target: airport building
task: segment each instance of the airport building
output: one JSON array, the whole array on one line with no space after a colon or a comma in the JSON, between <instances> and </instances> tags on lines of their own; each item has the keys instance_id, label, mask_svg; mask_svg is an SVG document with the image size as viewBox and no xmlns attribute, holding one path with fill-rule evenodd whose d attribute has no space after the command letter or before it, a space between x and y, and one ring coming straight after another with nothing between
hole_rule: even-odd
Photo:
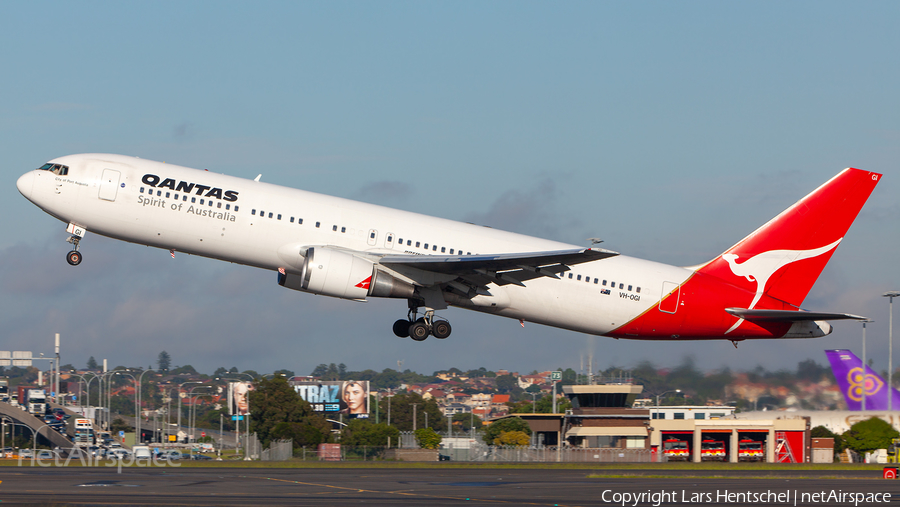
<instances>
[{"instance_id":1,"label":"airport building","mask_svg":"<svg viewBox=\"0 0 900 507\"><path fill-rule=\"evenodd\" d=\"M535 436L534 444L546 446L562 445L568 448L614 450L620 456L631 456L640 461L663 461L676 455L666 452L667 447L677 447L685 451L679 459L697 462L708 459L736 462L749 459L769 462L800 463L809 461L811 456L810 419L806 417L744 419L730 406L641 406L633 408L635 401L643 390L643 386L629 383L563 386L563 392L572 403L572 409L563 414L512 414L503 417L520 417L528 423ZM720 449L717 454L703 451L710 448ZM748 458L751 448L756 450L756 454Z\"/></svg>"}]
</instances>

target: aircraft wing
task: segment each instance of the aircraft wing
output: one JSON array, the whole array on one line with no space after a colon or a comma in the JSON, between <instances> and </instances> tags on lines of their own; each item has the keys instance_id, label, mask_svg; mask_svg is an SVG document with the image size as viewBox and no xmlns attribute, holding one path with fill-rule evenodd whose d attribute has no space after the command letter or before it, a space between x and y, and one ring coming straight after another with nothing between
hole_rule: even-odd
<instances>
[{"instance_id":1,"label":"aircraft wing","mask_svg":"<svg viewBox=\"0 0 900 507\"><path fill-rule=\"evenodd\" d=\"M750 321L773 322L787 322L810 321L835 320L866 320L866 317L849 314L824 312L816 312L784 310L750 309L738 308L726 308L725 311L734 316Z\"/></svg>"},{"instance_id":2,"label":"aircraft wing","mask_svg":"<svg viewBox=\"0 0 900 507\"><path fill-rule=\"evenodd\" d=\"M543 276L558 278L558 273L570 270L568 266L620 255L616 252L599 248L577 248L575 249L537 252L476 255L449 256L431 255L386 255L379 260L380 265L403 272L408 268L444 275L459 277L475 285L485 285L492 282L501 285L513 284L520 285L525 281Z\"/></svg>"}]
</instances>

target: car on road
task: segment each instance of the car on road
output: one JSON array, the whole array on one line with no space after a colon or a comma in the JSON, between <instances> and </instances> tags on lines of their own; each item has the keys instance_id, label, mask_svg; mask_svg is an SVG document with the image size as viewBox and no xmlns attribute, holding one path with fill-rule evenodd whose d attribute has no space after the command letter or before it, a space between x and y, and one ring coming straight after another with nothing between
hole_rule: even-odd
<instances>
[{"instance_id":1,"label":"car on road","mask_svg":"<svg viewBox=\"0 0 900 507\"><path fill-rule=\"evenodd\" d=\"M128 450L121 448L117 448L115 449L111 449L107 452L106 457L112 460L121 459L125 459L130 458L132 454Z\"/></svg>"},{"instance_id":2,"label":"car on road","mask_svg":"<svg viewBox=\"0 0 900 507\"><path fill-rule=\"evenodd\" d=\"M157 459L164 460L180 460L184 457L180 451L176 450L164 450L157 454Z\"/></svg>"},{"instance_id":3,"label":"car on road","mask_svg":"<svg viewBox=\"0 0 900 507\"><path fill-rule=\"evenodd\" d=\"M17 455L21 458L30 459L34 457L34 452L30 449L20 449Z\"/></svg>"},{"instance_id":4,"label":"car on road","mask_svg":"<svg viewBox=\"0 0 900 507\"><path fill-rule=\"evenodd\" d=\"M43 460L54 459L57 455L53 452L49 450L39 450L37 455L37 459Z\"/></svg>"},{"instance_id":5,"label":"car on road","mask_svg":"<svg viewBox=\"0 0 900 507\"><path fill-rule=\"evenodd\" d=\"M195 453L197 454L191 454L190 457L191 460L197 460L204 461L213 460L213 458L207 455L203 454Z\"/></svg>"}]
</instances>

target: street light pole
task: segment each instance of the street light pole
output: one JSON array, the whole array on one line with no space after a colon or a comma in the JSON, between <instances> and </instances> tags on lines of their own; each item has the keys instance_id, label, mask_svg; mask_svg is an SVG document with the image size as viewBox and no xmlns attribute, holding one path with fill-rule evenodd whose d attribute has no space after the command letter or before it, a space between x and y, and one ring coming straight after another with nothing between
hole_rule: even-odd
<instances>
[{"instance_id":1,"label":"street light pole","mask_svg":"<svg viewBox=\"0 0 900 507\"><path fill-rule=\"evenodd\" d=\"M866 352L866 324L874 321L870 319L861 320L863 326L862 341L862 391L861 410L866 411L866 399L867 381L868 377L867 373Z\"/></svg>"},{"instance_id":2,"label":"street light pole","mask_svg":"<svg viewBox=\"0 0 900 507\"><path fill-rule=\"evenodd\" d=\"M883 294L883 297L889 297L889 358L888 381L889 390L888 391L888 410L891 411L892 409L893 387L892 382L892 374L893 370L892 365L892 303L894 297L900 297L900 291L891 291Z\"/></svg>"},{"instance_id":3,"label":"street light pole","mask_svg":"<svg viewBox=\"0 0 900 507\"><path fill-rule=\"evenodd\" d=\"M681 392L680 388L675 390L670 390L656 395L656 418L658 421L659 417L659 405L660 397L671 392L679 393Z\"/></svg>"},{"instance_id":4,"label":"street light pole","mask_svg":"<svg viewBox=\"0 0 900 507\"><path fill-rule=\"evenodd\" d=\"M142 406L142 379L144 374L149 371L157 371L153 369L149 368L142 371L138 378L137 389L137 403L138 411L136 415L136 422L135 420L136 428L136 441L140 444L142 439L141 438L141 428Z\"/></svg>"},{"instance_id":5,"label":"street light pole","mask_svg":"<svg viewBox=\"0 0 900 507\"><path fill-rule=\"evenodd\" d=\"M531 395L533 399L533 409L532 414L536 413L536 396L542 393L525 393Z\"/></svg>"},{"instance_id":6,"label":"street light pole","mask_svg":"<svg viewBox=\"0 0 900 507\"><path fill-rule=\"evenodd\" d=\"M177 421L176 442L177 440L177 432L181 430L181 425L182 403L181 404L182 397L182 386L186 384L195 383L204 383L201 381L186 381L179 384L178 389L178 414Z\"/></svg>"}]
</instances>

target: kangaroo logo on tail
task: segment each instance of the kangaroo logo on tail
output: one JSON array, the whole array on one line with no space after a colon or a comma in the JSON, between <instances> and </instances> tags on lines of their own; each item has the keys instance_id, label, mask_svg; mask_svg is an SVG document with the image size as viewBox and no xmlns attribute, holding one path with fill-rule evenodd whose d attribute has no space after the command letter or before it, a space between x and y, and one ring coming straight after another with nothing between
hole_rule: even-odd
<instances>
[{"instance_id":1,"label":"kangaroo logo on tail","mask_svg":"<svg viewBox=\"0 0 900 507\"><path fill-rule=\"evenodd\" d=\"M767 283L770 277L782 267L798 261L816 257L826 253L836 248L843 238L840 238L831 244L819 248L808 250L773 250L761 253L751 257L741 263L737 263L738 255L730 253L723 254L721 258L727 262L731 270L736 276L744 277L749 281L757 283L756 295L747 309L753 309L765 292ZM725 334L729 333L736 329L745 319L739 319Z\"/></svg>"}]
</instances>

